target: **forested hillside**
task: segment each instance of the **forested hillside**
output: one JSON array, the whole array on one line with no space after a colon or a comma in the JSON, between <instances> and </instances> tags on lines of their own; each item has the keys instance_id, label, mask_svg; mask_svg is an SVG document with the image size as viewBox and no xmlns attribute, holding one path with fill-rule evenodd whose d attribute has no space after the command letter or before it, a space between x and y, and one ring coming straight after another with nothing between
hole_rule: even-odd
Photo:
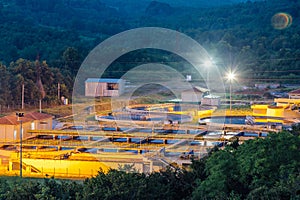
<instances>
[{"instance_id":1,"label":"forested hillside","mask_svg":"<svg viewBox=\"0 0 300 200\"><path fill-rule=\"evenodd\" d=\"M14 80L23 79L27 89L25 93L26 104L34 101L31 97L30 91L39 91L36 82L37 73L29 75L22 71L16 72L14 68L24 62L33 63L46 61L49 72L53 75L48 82L46 77L41 76L42 82L45 88L52 88L52 90L47 90L45 99L53 99L54 89L59 82L65 85L65 96L70 97L72 89L72 82L81 63L90 50L106 38L122 31L138 27L151 26L170 28L184 33L196 40L206 48L220 68L224 68L230 65L237 66L242 80L247 84L255 82L280 82L297 83L300 79L300 18L299 13L300 5L299 1L290 0L249 1L230 5L223 5L214 0L216 6L208 8L196 6L181 6L165 1L149 1L143 4L130 1L125 5L123 0L121 6L117 7L107 1L91 0L87 1L83 0L0 0L0 47L1 73L5 74L9 82L0 86L0 91L5 92L0 98L2 107L6 107L13 102L17 104L19 97L15 96L16 87L20 87ZM130 54L116 61L111 69L117 69L124 72L134 66L125 62L131 59L153 61L162 59L156 54L144 52L137 54ZM123 74L111 72L107 73L110 77L117 77ZM284 27L277 27L276 23L283 21L288 24ZM274 16L279 13L287 13L282 18L274 19ZM163 61L172 63L174 56L170 55ZM288 22L284 21L286 16L290 16ZM183 61L178 61L177 65L181 65ZM25 66L34 66L34 64L29 64ZM137 55L141 58L131 57Z\"/></svg>"},{"instance_id":2,"label":"forested hillside","mask_svg":"<svg viewBox=\"0 0 300 200\"><path fill-rule=\"evenodd\" d=\"M215 7L225 5L229 5L250 1L248 0L209 0L211 1L203 0L189 0L188 2L184 0L157 0L157 1L168 4L175 7L187 7L200 8ZM121 0L102 0L100 1L104 3L107 5L111 6L116 7L120 9L124 8L124 6L128 8L133 7L142 9L144 8L146 4L148 4L153 0L138 0L140 1L134 0L127 0L126 2ZM253 2L256 1L263 1L261 0L249 0Z\"/></svg>"}]
</instances>

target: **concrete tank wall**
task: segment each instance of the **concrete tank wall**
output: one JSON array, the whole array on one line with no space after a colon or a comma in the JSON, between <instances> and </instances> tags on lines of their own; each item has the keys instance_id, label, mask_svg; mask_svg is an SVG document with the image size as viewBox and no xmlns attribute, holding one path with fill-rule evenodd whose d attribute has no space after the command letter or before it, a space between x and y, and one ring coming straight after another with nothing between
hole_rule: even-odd
<instances>
[{"instance_id":1,"label":"concrete tank wall","mask_svg":"<svg viewBox=\"0 0 300 200\"><path fill-rule=\"evenodd\" d=\"M267 116L272 117L282 117L284 116L283 112L284 114L284 109L283 107L273 106L269 106L267 110Z\"/></svg>"}]
</instances>

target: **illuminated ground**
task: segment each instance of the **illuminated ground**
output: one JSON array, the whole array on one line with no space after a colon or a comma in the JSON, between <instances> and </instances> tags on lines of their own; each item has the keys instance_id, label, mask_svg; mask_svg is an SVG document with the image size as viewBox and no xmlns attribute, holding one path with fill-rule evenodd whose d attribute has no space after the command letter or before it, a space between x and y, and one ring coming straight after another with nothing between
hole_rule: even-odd
<instances>
[{"instance_id":1,"label":"illuminated ground","mask_svg":"<svg viewBox=\"0 0 300 200\"><path fill-rule=\"evenodd\" d=\"M59 130L47 131L37 130L31 131L32 137L23 141L23 168L24 176L40 177L51 176L66 178L84 178L96 175L99 169L106 171L110 168L117 169L125 165L132 165L141 172L148 173L159 170L169 165L185 166L190 164L190 157L199 158L205 156L210 148L216 145L221 146L238 138L240 142L258 137L265 137L269 131L276 132L280 130L265 125L267 124L253 125L207 123L204 125L198 125L194 122L188 123L176 123L172 124L163 122L159 120L154 124L152 119L150 122L143 119L134 121L130 120L114 120L105 120L99 123L93 123L94 125L78 124L68 127L64 130ZM1 173L5 175L17 175L20 170L19 143L14 141L0 141L2 148L0 152L2 162ZM196 113L194 117L199 118L199 113L191 111L175 111L166 105L160 107L157 105L144 105L142 110L135 110L137 107L130 107L125 113L144 114L148 111L151 116L170 114L181 115L189 115L189 113ZM226 110L207 113L202 116L219 116L223 113L233 116L245 116L249 114L249 110Z\"/></svg>"}]
</instances>

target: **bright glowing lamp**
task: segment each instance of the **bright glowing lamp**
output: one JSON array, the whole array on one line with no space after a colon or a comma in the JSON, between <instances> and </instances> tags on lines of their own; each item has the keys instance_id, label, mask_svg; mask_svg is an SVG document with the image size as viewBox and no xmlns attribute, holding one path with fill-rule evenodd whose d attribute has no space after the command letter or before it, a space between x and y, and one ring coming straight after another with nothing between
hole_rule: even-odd
<instances>
[{"instance_id":1,"label":"bright glowing lamp","mask_svg":"<svg viewBox=\"0 0 300 200\"><path fill-rule=\"evenodd\" d=\"M230 114L231 116L232 104L232 81L236 79L236 76L234 72L230 71L227 75L227 79L229 80L230 84Z\"/></svg>"},{"instance_id":2,"label":"bright glowing lamp","mask_svg":"<svg viewBox=\"0 0 300 200\"><path fill-rule=\"evenodd\" d=\"M227 79L231 82L233 80L235 80L236 76L234 72L229 72L227 75Z\"/></svg>"}]
</instances>

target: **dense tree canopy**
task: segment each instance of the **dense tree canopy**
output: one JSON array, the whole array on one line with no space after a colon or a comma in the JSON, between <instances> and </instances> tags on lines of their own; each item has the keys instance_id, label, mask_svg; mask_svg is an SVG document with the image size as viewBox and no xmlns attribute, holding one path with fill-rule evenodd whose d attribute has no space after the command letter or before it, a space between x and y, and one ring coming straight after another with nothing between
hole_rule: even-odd
<instances>
[{"instance_id":1,"label":"dense tree canopy","mask_svg":"<svg viewBox=\"0 0 300 200\"><path fill-rule=\"evenodd\" d=\"M299 138L289 133L282 133L278 134L273 134L264 139L257 139L248 141L236 149L228 147L225 150L214 153L208 160L206 164L206 170L208 178L198 183L198 187L194 192L194 197L199 198L213 198L222 199L227 196L232 195L243 198L256 199L289 199L298 195L300 187L299 181L300 175L300 163L299 154L300 142Z\"/></svg>"},{"instance_id":2,"label":"dense tree canopy","mask_svg":"<svg viewBox=\"0 0 300 200\"><path fill-rule=\"evenodd\" d=\"M0 5L0 61L7 71L0 70L10 82L0 86L1 93L6 88L15 89L3 93L0 102L2 107L12 106L18 102L20 97L15 97L20 87L23 77L27 88L35 88L36 82L33 78L34 74L19 74L12 69L22 59L33 63L38 56L40 61L47 61L47 66L54 75L46 82L47 78L41 77L46 94L46 99L54 99L54 85L60 83L64 85L66 95L70 98L74 79L80 65L90 50L105 39L122 31L139 27L152 26L169 28L186 34L194 39L204 46L221 70L230 66L237 67L240 74L240 81L249 84L260 82L298 83L300 78L300 33L299 12L300 2L291 0L244 1L233 5L222 5L211 7L180 7L165 0L163 4L159 1L135 3L131 1L127 3L114 4L107 1L59 0L44 0L40 1L32 0L1 0ZM128 70L138 65L151 62L164 62L184 74L191 73L183 70L186 62L172 54L164 54L160 51L152 52L142 51L129 53L116 60L105 74L108 77L120 77ZM38 97L34 97L31 103L36 103ZM30 80L26 79L30 76Z\"/></svg>"}]
</instances>

